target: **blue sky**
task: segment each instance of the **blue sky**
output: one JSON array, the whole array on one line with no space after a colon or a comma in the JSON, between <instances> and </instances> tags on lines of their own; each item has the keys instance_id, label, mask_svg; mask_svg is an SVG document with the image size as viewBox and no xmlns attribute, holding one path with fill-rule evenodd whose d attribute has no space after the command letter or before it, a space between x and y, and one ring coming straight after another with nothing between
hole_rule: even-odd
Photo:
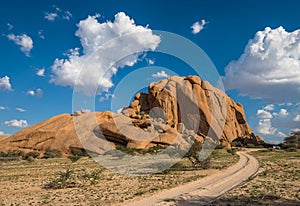
<instances>
[{"instance_id":1,"label":"blue sky","mask_svg":"<svg viewBox=\"0 0 300 206\"><path fill-rule=\"evenodd\" d=\"M248 121L254 132L268 141L278 142L293 129L300 129L300 61L300 34L298 34L300 14L298 10L300 3L288 0L283 3L278 1L171 1L97 1L86 0L75 3L68 1L31 1L3 1L0 10L0 46L2 50L0 62L0 134L11 134L27 126L32 125L55 115L63 113L72 113L73 80L76 72L72 72L76 65L90 59L94 49L94 37L90 30L94 24L101 28L97 35L103 36L103 40L95 40L100 44L121 33L127 23L134 32L140 26L147 37L147 42L138 42L139 36L123 40L138 46L130 48L134 51L153 50L120 62L115 69L108 72L104 78L105 82L99 86L98 94L95 98L95 110L102 111L111 108L111 101L115 86L130 73L139 68L153 66L139 76L148 75L144 83L158 80L157 76L163 76L175 74L184 75L194 74L192 70L184 63L174 58L154 52L165 39L159 39L154 30L163 30L183 36L196 44L207 54L224 80L226 91L234 100L244 105ZM127 22L121 23L128 18L134 20L134 24ZM79 90L86 91L86 87L77 85ZM121 21L120 26L115 22L117 18ZM93 81L87 81L82 84L88 84Z\"/></svg>"}]
</instances>

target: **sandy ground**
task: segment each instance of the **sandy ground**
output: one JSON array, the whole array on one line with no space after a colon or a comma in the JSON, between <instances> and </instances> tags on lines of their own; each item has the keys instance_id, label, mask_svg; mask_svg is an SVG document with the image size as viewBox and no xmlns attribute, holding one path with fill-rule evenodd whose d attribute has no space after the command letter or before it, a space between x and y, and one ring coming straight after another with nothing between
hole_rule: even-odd
<instances>
[{"instance_id":1,"label":"sandy ground","mask_svg":"<svg viewBox=\"0 0 300 206\"><path fill-rule=\"evenodd\" d=\"M106 169L96 163L93 159L85 157L73 163L67 158L41 159L37 159L33 162L29 162L25 160L6 162L0 162L0 206L4 206L51 205L55 206L62 205L79 206L92 205L97 206L112 205L116 205L148 197L167 189L172 188L189 183L219 172L237 163L240 156L230 154L225 150L215 150L211 160L211 168L206 170L194 170L188 171L179 169L179 170L156 174L144 175L122 175ZM61 176L57 174L65 173L67 169L71 169L75 173L67 180L70 182L76 182L75 186L59 189L46 189L44 186ZM95 184L90 184L90 181L85 181L81 178L75 176L84 173L83 170L89 173L97 171L99 177ZM182 163L189 165L189 161L185 159ZM115 157L111 156L111 161L113 162ZM115 165L122 169L122 165ZM123 159L126 164L126 155Z\"/></svg>"},{"instance_id":2,"label":"sandy ground","mask_svg":"<svg viewBox=\"0 0 300 206\"><path fill-rule=\"evenodd\" d=\"M291 152L280 150L273 151L268 149L258 151L252 152L250 154L257 158L260 162L260 166L258 174L241 185L228 192L221 197L209 204L209 206L262 206L260 205L269 206L300 206L300 150L295 152Z\"/></svg>"},{"instance_id":3,"label":"sandy ground","mask_svg":"<svg viewBox=\"0 0 300 206\"><path fill-rule=\"evenodd\" d=\"M232 166L227 169L206 177L197 181L171 189L165 190L150 197L133 202L124 204L122 205L131 206L147 205L152 206L152 205L159 206L180 205L184 206L195 205L205 205L210 202L219 197L223 194L247 180L250 177L256 174L259 168L259 163L257 159L250 155L245 152L239 152L240 159L238 163Z\"/></svg>"}]
</instances>

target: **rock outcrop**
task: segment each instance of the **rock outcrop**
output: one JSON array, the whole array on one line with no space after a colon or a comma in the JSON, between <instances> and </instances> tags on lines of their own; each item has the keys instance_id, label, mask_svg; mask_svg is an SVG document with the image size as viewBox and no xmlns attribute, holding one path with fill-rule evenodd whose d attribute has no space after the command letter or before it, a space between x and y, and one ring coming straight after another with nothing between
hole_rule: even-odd
<instances>
[{"instance_id":1,"label":"rock outcrop","mask_svg":"<svg viewBox=\"0 0 300 206\"><path fill-rule=\"evenodd\" d=\"M153 115L160 115L154 110L158 110L162 113L161 116L165 117L170 127L177 129L179 133L183 133L184 127L195 132L197 134L205 138L207 136L214 137L218 136L227 142L231 142L236 138L254 138L254 136L251 129L247 123L245 113L242 105L234 102L231 98L220 90L212 86L209 82L201 80L199 76L194 76L182 77L174 76L157 82L151 83L148 89L148 94L142 93L135 95L135 98L127 109L123 110L123 114L135 118L139 118L139 114L146 114L157 113Z\"/></svg>"},{"instance_id":2,"label":"rock outcrop","mask_svg":"<svg viewBox=\"0 0 300 206\"><path fill-rule=\"evenodd\" d=\"M201 80L199 76L192 76L184 77L172 76L157 82L151 83L148 89L148 93L139 93L135 95L134 99L128 107L123 109L120 115L108 111L91 113L92 112L78 111L73 114L64 114L56 116L20 131L13 135L0 139L1 146L0 150L4 151L18 149L29 151L33 150L43 152L48 149L59 149L65 154L69 154L73 148L84 148L90 151L98 153L103 153L114 148L116 144L134 148L148 148L157 145L175 145L183 146L196 139L203 142L207 138L226 147L230 147L230 143L237 138L246 138L252 141L258 141L246 121L244 110L242 105L234 102L231 98L220 90L212 86L209 82Z\"/></svg>"},{"instance_id":3,"label":"rock outcrop","mask_svg":"<svg viewBox=\"0 0 300 206\"><path fill-rule=\"evenodd\" d=\"M33 151L38 151L42 153L49 149L59 149L64 154L70 154L73 148L83 148L81 140L84 141L89 136L84 134L89 134L89 131L85 130L78 127L78 131L76 131L74 122L79 119L91 121L92 118L84 118L89 115L81 113L79 116L75 115L75 116L68 114L62 114L51 118L35 125L26 128L8 137L0 139L0 145L1 143L0 151L16 150ZM93 119L104 121L107 117L107 113L111 112L97 112L93 114ZM80 134L84 137L81 139L78 138L78 132L82 131L83 130L86 132ZM86 123L91 125L95 122L86 122ZM87 127L84 124L83 127Z\"/></svg>"}]
</instances>

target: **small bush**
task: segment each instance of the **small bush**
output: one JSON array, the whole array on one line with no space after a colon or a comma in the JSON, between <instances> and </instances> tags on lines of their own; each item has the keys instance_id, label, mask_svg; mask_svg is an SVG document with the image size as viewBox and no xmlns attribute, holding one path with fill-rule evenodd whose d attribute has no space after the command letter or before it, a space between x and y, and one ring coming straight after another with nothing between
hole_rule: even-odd
<instances>
[{"instance_id":1,"label":"small bush","mask_svg":"<svg viewBox=\"0 0 300 206\"><path fill-rule=\"evenodd\" d=\"M0 152L0 157L7 157L7 153L3 152Z\"/></svg>"},{"instance_id":2,"label":"small bush","mask_svg":"<svg viewBox=\"0 0 300 206\"><path fill-rule=\"evenodd\" d=\"M207 169L211 168L211 159L209 156L208 158L199 162L200 168L203 169Z\"/></svg>"},{"instance_id":3,"label":"small bush","mask_svg":"<svg viewBox=\"0 0 300 206\"><path fill-rule=\"evenodd\" d=\"M50 182L46 184L43 188L46 189L60 189L78 187L86 186L91 185L96 185L94 184L98 183L98 180L102 178L102 169L99 169L93 170L89 172L85 169L81 169L75 170L76 169L67 168L66 171L57 173Z\"/></svg>"},{"instance_id":4,"label":"small bush","mask_svg":"<svg viewBox=\"0 0 300 206\"><path fill-rule=\"evenodd\" d=\"M202 148L202 143L196 140L193 144L190 149L185 155L184 157L187 157L193 165L195 167L197 167L197 165L199 162L199 161L198 157L200 152Z\"/></svg>"},{"instance_id":5,"label":"small bush","mask_svg":"<svg viewBox=\"0 0 300 206\"><path fill-rule=\"evenodd\" d=\"M29 156L26 160L30 163L34 162L35 160L35 158L31 156Z\"/></svg>"},{"instance_id":6,"label":"small bush","mask_svg":"<svg viewBox=\"0 0 300 206\"><path fill-rule=\"evenodd\" d=\"M7 152L7 157L22 157L23 158L25 154L23 151L17 150L11 150Z\"/></svg>"},{"instance_id":7,"label":"small bush","mask_svg":"<svg viewBox=\"0 0 300 206\"><path fill-rule=\"evenodd\" d=\"M249 148L255 148L255 145L253 144L247 144L246 147Z\"/></svg>"},{"instance_id":8,"label":"small bush","mask_svg":"<svg viewBox=\"0 0 300 206\"><path fill-rule=\"evenodd\" d=\"M0 162L7 162L12 161L16 161L20 160L20 157L0 157Z\"/></svg>"},{"instance_id":9,"label":"small bush","mask_svg":"<svg viewBox=\"0 0 300 206\"><path fill-rule=\"evenodd\" d=\"M71 188L76 186L76 178L74 174L76 172L72 169L68 168L67 169L65 172L61 172L57 173L55 177L49 183L45 185L45 188L52 189L56 189Z\"/></svg>"},{"instance_id":10,"label":"small bush","mask_svg":"<svg viewBox=\"0 0 300 206\"><path fill-rule=\"evenodd\" d=\"M72 152L73 156L85 156L84 152L78 149L77 150L73 150Z\"/></svg>"},{"instance_id":11,"label":"small bush","mask_svg":"<svg viewBox=\"0 0 300 206\"><path fill-rule=\"evenodd\" d=\"M89 156L89 155L85 149L81 148L70 147L71 154L75 156Z\"/></svg>"},{"instance_id":12,"label":"small bush","mask_svg":"<svg viewBox=\"0 0 300 206\"><path fill-rule=\"evenodd\" d=\"M40 153L35 151L31 152L29 152L25 154L23 158L24 160L28 160L29 157L30 159L30 157L34 159L38 158L40 155Z\"/></svg>"},{"instance_id":13,"label":"small bush","mask_svg":"<svg viewBox=\"0 0 300 206\"><path fill-rule=\"evenodd\" d=\"M221 144L217 144L215 148L216 149L224 149L225 147Z\"/></svg>"},{"instance_id":14,"label":"small bush","mask_svg":"<svg viewBox=\"0 0 300 206\"><path fill-rule=\"evenodd\" d=\"M286 149L285 150L285 151L290 152L297 152L297 148L293 147L291 147Z\"/></svg>"},{"instance_id":15,"label":"small bush","mask_svg":"<svg viewBox=\"0 0 300 206\"><path fill-rule=\"evenodd\" d=\"M227 149L227 152L233 155L235 155L237 151L236 149Z\"/></svg>"},{"instance_id":16,"label":"small bush","mask_svg":"<svg viewBox=\"0 0 300 206\"><path fill-rule=\"evenodd\" d=\"M68 157L73 163L77 161L81 158L82 158L82 156L78 156L74 155L72 156L68 156Z\"/></svg>"},{"instance_id":17,"label":"small bush","mask_svg":"<svg viewBox=\"0 0 300 206\"><path fill-rule=\"evenodd\" d=\"M115 149L127 154L132 155L140 154L144 151L141 149L133 148L129 148L122 146L116 146L116 147Z\"/></svg>"},{"instance_id":18,"label":"small bush","mask_svg":"<svg viewBox=\"0 0 300 206\"><path fill-rule=\"evenodd\" d=\"M47 149L43 156L44 159L53 158L58 158L62 157L62 154L60 150L56 149Z\"/></svg>"},{"instance_id":19,"label":"small bush","mask_svg":"<svg viewBox=\"0 0 300 206\"><path fill-rule=\"evenodd\" d=\"M82 180L87 184L94 185L98 183L98 179L99 181L102 177L102 171L104 170L100 169L98 169L88 172L85 170L84 169L82 173L78 175L78 178Z\"/></svg>"},{"instance_id":20,"label":"small bush","mask_svg":"<svg viewBox=\"0 0 300 206\"><path fill-rule=\"evenodd\" d=\"M151 153L156 153L163 149L164 149L164 147L159 145L158 145L151 147L146 150L145 153L150 153L153 154Z\"/></svg>"}]
</instances>

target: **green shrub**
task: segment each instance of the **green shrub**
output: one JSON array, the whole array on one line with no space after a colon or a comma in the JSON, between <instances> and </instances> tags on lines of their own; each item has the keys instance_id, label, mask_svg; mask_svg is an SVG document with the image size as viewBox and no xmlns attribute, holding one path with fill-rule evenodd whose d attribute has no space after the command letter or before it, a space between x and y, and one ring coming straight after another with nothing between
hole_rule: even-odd
<instances>
[{"instance_id":1,"label":"green shrub","mask_svg":"<svg viewBox=\"0 0 300 206\"><path fill-rule=\"evenodd\" d=\"M209 156L207 159L200 161L199 162L200 168L203 169L207 169L211 168L211 159Z\"/></svg>"},{"instance_id":2,"label":"green shrub","mask_svg":"<svg viewBox=\"0 0 300 206\"><path fill-rule=\"evenodd\" d=\"M82 148L71 147L69 148L70 150L72 155L77 156L89 156L89 155L86 150Z\"/></svg>"},{"instance_id":3,"label":"green shrub","mask_svg":"<svg viewBox=\"0 0 300 206\"><path fill-rule=\"evenodd\" d=\"M140 154L144 151L141 149L133 148L129 148L122 146L116 146L116 147L115 149L127 154L132 155Z\"/></svg>"},{"instance_id":4,"label":"green shrub","mask_svg":"<svg viewBox=\"0 0 300 206\"><path fill-rule=\"evenodd\" d=\"M11 150L6 153L4 152L0 152L0 161L2 162L15 161L20 160L24 157L25 153L23 151L17 150Z\"/></svg>"},{"instance_id":5,"label":"green shrub","mask_svg":"<svg viewBox=\"0 0 300 206\"><path fill-rule=\"evenodd\" d=\"M75 151L74 149L71 153L74 155L72 156L85 156L84 152L82 150L78 149L77 149Z\"/></svg>"},{"instance_id":6,"label":"green shrub","mask_svg":"<svg viewBox=\"0 0 300 206\"><path fill-rule=\"evenodd\" d=\"M249 148L255 148L255 145L253 144L247 144L246 147Z\"/></svg>"},{"instance_id":7,"label":"green shrub","mask_svg":"<svg viewBox=\"0 0 300 206\"><path fill-rule=\"evenodd\" d=\"M81 158L82 158L82 156L78 156L74 155L72 156L68 156L68 157L73 163L77 161Z\"/></svg>"},{"instance_id":8,"label":"green shrub","mask_svg":"<svg viewBox=\"0 0 300 206\"><path fill-rule=\"evenodd\" d=\"M29 156L26 160L30 163L34 162L35 160L35 158L31 156Z\"/></svg>"},{"instance_id":9,"label":"green shrub","mask_svg":"<svg viewBox=\"0 0 300 206\"><path fill-rule=\"evenodd\" d=\"M25 154L23 151L17 150L11 150L7 152L7 157L22 157L23 158Z\"/></svg>"},{"instance_id":10,"label":"green shrub","mask_svg":"<svg viewBox=\"0 0 300 206\"><path fill-rule=\"evenodd\" d=\"M297 152L297 148L295 147L290 147L286 149L285 150L285 151L290 152Z\"/></svg>"},{"instance_id":11,"label":"green shrub","mask_svg":"<svg viewBox=\"0 0 300 206\"><path fill-rule=\"evenodd\" d=\"M215 148L216 149L224 149L225 147L221 144L217 144Z\"/></svg>"},{"instance_id":12,"label":"green shrub","mask_svg":"<svg viewBox=\"0 0 300 206\"><path fill-rule=\"evenodd\" d=\"M91 185L95 185L102 177L102 169L98 169L90 171L88 171L85 169L80 169L74 170L76 169L67 168L66 171L57 173L55 175L50 181L50 182L44 185L43 188L46 189L60 189L78 187L86 186Z\"/></svg>"},{"instance_id":13,"label":"green shrub","mask_svg":"<svg viewBox=\"0 0 300 206\"><path fill-rule=\"evenodd\" d=\"M152 147L151 147L146 150L145 153L152 153L150 154L155 153L156 153L160 151L160 150L164 148L163 146L157 145Z\"/></svg>"},{"instance_id":14,"label":"green shrub","mask_svg":"<svg viewBox=\"0 0 300 206\"><path fill-rule=\"evenodd\" d=\"M201 164L202 161L199 160L199 154L202 148L202 143L199 141L195 140L195 141L188 152L186 153L184 157L187 157L194 167L196 168L200 166L202 168Z\"/></svg>"},{"instance_id":15,"label":"green shrub","mask_svg":"<svg viewBox=\"0 0 300 206\"><path fill-rule=\"evenodd\" d=\"M56 189L71 188L76 186L76 181L75 172L73 169L67 168L65 172L60 172L56 174L54 178L49 182L51 183L46 184L44 188L51 189Z\"/></svg>"},{"instance_id":16,"label":"green shrub","mask_svg":"<svg viewBox=\"0 0 300 206\"><path fill-rule=\"evenodd\" d=\"M237 151L237 149L234 149L230 148L232 149L227 149L227 152L233 155L235 155Z\"/></svg>"},{"instance_id":17,"label":"green shrub","mask_svg":"<svg viewBox=\"0 0 300 206\"><path fill-rule=\"evenodd\" d=\"M28 158L32 157L34 159L38 158L40 155L40 153L36 151L31 151L33 152L29 152L24 155L23 159L27 160Z\"/></svg>"},{"instance_id":18,"label":"green shrub","mask_svg":"<svg viewBox=\"0 0 300 206\"><path fill-rule=\"evenodd\" d=\"M7 153L1 151L0 153L0 157L7 157Z\"/></svg>"},{"instance_id":19,"label":"green shrub","mask_svg":"<svg viewBox=\"0 0 300 206\"><path fill-rule=\"evenodd\" d=\"M7 162L12 161L16 161L20 160L20 157L0 157L0 162Z\"/></svg>"},{"instance_id":20,"label":"green shrub","mask_svg":"<svg viewBox=\"0 0 300 206\"><path fill-rule=\"evenodd\" d=\"M60 150L56 149L47 149L43 156L44 159L53 158L58 158L62 157L62 154Z\"/></svg>"}]
</instances>

